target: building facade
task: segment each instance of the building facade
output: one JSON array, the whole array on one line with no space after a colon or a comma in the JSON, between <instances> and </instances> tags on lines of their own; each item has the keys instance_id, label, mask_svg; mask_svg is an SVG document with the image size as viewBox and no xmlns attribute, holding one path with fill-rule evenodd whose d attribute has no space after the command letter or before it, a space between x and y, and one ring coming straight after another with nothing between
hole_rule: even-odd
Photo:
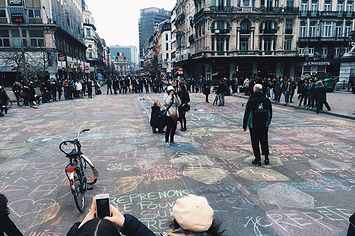
<instances>
[{"instance_id":1,"label":"building facade","mask_svg":"<svg viewBox=\"0 0 355 236\"><path fill-rule=\"evenodd\" d=\"M298 55L296 48L298 40L297 36L299 7L297 2L292 0L242 1L220 0L195 0L191 10L177 10L175 22L177 30L177 44L176 49L177 66L183 66L186 76L195 77L203 77L211 79L215 76L230 78L234 76L241 77L270 76L293 76L300 75L302 68L301 59ZM176 6L186 7L191 5L191 0L180 0Z\"/></svg>"},{"instance_id":2,"label":"building facade","mask_svg":"<svg viewBox=\"0 0 355 236\"><path fill-rule=\"evenodd\" d=\"M355 21L354 0L321 0L317 1L311 0L301 0L299 19L299 32L298 49L299 55L304 58L304 62L302 70L302 74L324 74L339 75L339 58L350 50L349 38L354 30Z\"/></svg>"},{"instance_id":3,"label":"building facade","mask_svg":"<svg viewBox=\"0 0 355 236\"><path fill-rule=\"evenodd\" d=\"M30 77L49 76L52 78L62 78L65 76L76 78L81 72L84 65L86 48L83 42L82 19L82 2L79 0L68 0L65 5L62 1L50 0L46 1L34 0L16 0L12 1L4 0L0 0L0 65L2 69L3 77L6 84L20 78L26 80Z\"/></svg>"},{"instance_id":4,"label":"building facade","mask_svg":"<svg viewBox=\"0 0 355 236\"><path fill-rule=\"evenodd\" d=\"M121 46L118 45L114 46L110 46L111 56L112 60L121 60L126 59L129 65L130 71L132 74L136 72L136 71L139 67L139 61L137 47L135 46Z\"/></svg>"},{"instance_id":5,"label":"building facade","mask_svg":"<svg viewBox=\"0 0 355 236\"><path fill-rule=\"evenodd\" d=\"M156 45L155 50L157 54L158 66L160 68L160 72L163 73L164 77L172 76L171 75L173 67L172 62L172 36L171 25L170 20L166 20L157 26L157 30L155 34L156 40Z\"/></svg>"},{"instance_id":6,"label":"building facade","mask_svg":"<svg viewBox=\"0 0 355 236\"><path fill-rule=\"evenodd\" d=\"M155 8L151 8L141 9L140 13L139 26L139 54L140 58L144 58L144 52L145 48L147 45L149 40L153 35L155 31L156 25L168 19L170 19L170 11L167 11L163 9Z\"/></svg>"}]
</instances>

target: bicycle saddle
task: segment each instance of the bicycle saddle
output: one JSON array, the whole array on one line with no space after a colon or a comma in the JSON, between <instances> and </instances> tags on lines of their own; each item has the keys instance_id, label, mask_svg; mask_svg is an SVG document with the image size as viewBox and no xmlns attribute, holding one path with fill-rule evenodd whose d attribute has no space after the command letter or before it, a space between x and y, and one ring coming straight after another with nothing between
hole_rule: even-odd
<instances>
[{"instance_id":1,"label":"bicycle saddle","mask_svg":"<svg viewBox=\"0 0 355 236\"><path fill-rule=\"evenodd\" d=\"M67 156L65 157L72 158L76 157L82 154L82 152L78 152L76 149L72 149L73 150L69 153L65 155Z\"/></svg>"}]
</instances>

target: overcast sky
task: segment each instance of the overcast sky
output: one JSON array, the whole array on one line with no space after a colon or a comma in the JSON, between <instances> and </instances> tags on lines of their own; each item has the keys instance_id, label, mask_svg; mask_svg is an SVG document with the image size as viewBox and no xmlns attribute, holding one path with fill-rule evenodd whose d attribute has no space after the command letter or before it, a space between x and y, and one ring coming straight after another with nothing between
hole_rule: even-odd
<instances>
[{"instance_id":1,"label":"overcast sky","mask_svg":"<svg viewBox=\"0 0 355 236\"><path fill-rule=\"evenodd\" d=\"M124 46L133 45L138 47L139 43L138 25L138 21L140 14L140 9L151 7L163 8L170 11L172 10L175 4L176 0L86 0L86 2L95 19L95 25L101 38L104 38L108 46L116 45L120 45Z\"/></svg>"}]
</instances>

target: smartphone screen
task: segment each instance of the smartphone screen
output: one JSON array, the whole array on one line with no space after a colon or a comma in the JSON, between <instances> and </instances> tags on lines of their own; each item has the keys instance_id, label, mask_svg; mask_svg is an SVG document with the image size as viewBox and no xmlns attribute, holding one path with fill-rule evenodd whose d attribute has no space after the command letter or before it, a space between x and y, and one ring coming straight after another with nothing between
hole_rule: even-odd
<instances>
[{"instance_id":1,"label":"smartphone screen","mask_svg":"<svg viewBox=\"0 0 355 236\"><path fill-rule=\"evenodd\" d=\"M110 216L110 212L109 207L110 206L109 199L109 194L98 194L100 195L96 195L96 199L97 217L98 217L102 219L107 216Z\"/></svg>"}]
</instances>

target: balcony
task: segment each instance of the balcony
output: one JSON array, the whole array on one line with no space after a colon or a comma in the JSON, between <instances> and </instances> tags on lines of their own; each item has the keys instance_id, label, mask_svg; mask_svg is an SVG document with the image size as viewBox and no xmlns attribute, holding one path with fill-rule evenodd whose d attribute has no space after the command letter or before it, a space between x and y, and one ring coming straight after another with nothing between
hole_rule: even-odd
<instances>
[{"instance_id":1,"label":"balcony","mask_svg":"<svg viewBox=\"0 0 355 236\"><path fill-rule=\"evenodd\" d=\"M42 24L43 22L42 23L42 18L29 18L29 22L28 20L29 24Z\"/></svg>"},{"instance_id":2,"label":"balcony","mask_svg":"<svg viewBox=\"0 0 355 236\"><path fill-rule=\"evenodd\" d=\"M285 34L293 34L293 29L292 28L290 29L285 29Z\"/></svg>"},{"instance_id":3,"label":"balcony","mask_svg":"<svg viewBox=\"0 0 355 236\"><path fill-rule=\"evenodd\" d=\"M299 8L297 7L286 7L288 8L280 7L260 7L260 11L263 13L280 14L298 14L299 10Z\"/></svg>"},{"instance_id":4,"label":"balcony","mask_svg":"<svg viewBox=\"0 0 355 236\"><path fill-rule=\"evenodd\" d=\"M318 11L301 11L299 14L300 17L318 17L320 16L320 12Z\"/></svg>"},{"instance_id":5,"label":"balcony","mask_svg":"<svg viewBox=\"0 0 355 236\"><path fill-rule=\"evenodd\" d=\"M5 17L0 17L0 23L4 24L5 22L5 24L8 23L7 18Z\"/></svg>"},{"instance_id":6,"label":"balcony","mask_svg":"<svg viewBox=\"0 0 355 236\"><path fill-rule=\"evenodd\" d=\"M277 33L277 29L263 29L262 31L261 29L261 34L276 34Z\"/></svg>"},{"instance_id":7,"label":"balcony","mask_svg":"<svg viewBox=\"0 0 355 236\"><path fill-rule=\"evenodd\" d=\"M221 12L226 13L230 13L234 12L234 7L228 6L228 7L212 6L211 5L210 9L212 13L217 13Z\"/></svg>"},{"instance_id":8,"label":"balcony","mask_svg":"<svg viewBox=\"0 0 355 236\"><path fill-rule=\"evenodd\" d=\"M180 25L185 19L185 13L180 14L176 19L175 22L176 26Z\"/></svg>"}]
</instances>

